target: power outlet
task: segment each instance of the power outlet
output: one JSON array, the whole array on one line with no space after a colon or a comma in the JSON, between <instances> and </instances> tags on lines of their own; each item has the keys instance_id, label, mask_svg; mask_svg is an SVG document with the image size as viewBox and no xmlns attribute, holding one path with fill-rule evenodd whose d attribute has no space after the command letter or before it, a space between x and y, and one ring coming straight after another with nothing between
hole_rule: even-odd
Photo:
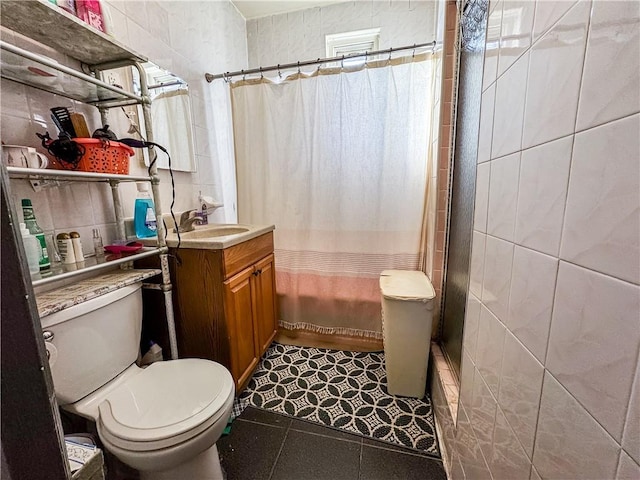
<instances>
[{"instance_id":1,"label":"power outlet","mask_svg":"<svg viewBox=\"0 0 640 480\"><path fill-rule=\"evenodd\" d=\"M106 83L110 85L114 85L118 83L117 82L116 75L112 72L107 72L106 81Z\"/></svg>"}]
</instances>

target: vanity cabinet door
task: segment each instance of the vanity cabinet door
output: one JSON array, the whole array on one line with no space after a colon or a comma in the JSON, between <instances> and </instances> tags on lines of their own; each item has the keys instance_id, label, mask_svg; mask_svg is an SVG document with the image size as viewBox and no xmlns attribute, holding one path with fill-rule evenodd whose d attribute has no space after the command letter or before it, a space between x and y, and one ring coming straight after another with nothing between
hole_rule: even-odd
<instances>
[{"instance_id":1,"label":"vanity cabinet door","mask_svg":"<svg viewBox=\"0 0 640 480\"><path fill-rule=\"evenodd\" d=\"M252 265L224 282L225 300L225 314L228 328L232 375L236 381L236 390L240 391L249 379L258 362L259 357L254 330L254 293L253 280L254 269Z\"/></svg>"},{"instance_id":2,"label":"vanity cabinet door","mask_svg":"<svg viewBox=\"0 0 640 480\"><path fill-rule=\"evenodd\" d=\"M273 340L277 331L276 319L274 254L272 254L257 262L254 266L255 306L255 321L256 341L259 349L257 353L258 357L261 357Z\"/></svg>"}]
</instances>

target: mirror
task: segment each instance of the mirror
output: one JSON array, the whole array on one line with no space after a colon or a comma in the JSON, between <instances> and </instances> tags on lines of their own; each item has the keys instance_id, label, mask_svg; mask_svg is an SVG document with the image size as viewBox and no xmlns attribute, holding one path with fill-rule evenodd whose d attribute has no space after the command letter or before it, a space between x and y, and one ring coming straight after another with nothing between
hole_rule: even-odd
<instances>
[{"instance_id":1,"label":"mirror","mask_svg":"<svg viewBox=\"0 0 640 480\"><path fill-rule=\"evenodd\" d=\"M196 172L196 167L191 102L187 83L179 77L151 62L143 64L150 96L152 101L151 112L154 142L163 146L171 153L172 169L177 171ZM168 157L158 151L157 167L168 169ZM141 95L140 81L138 73L134 68L133 83L135 92ZM144 125L144 120L140 106L138 112L138 118L142 128ZM148 167L149 161L148 154L145 149L145 163Z\"/></svg>"}]
</instances>

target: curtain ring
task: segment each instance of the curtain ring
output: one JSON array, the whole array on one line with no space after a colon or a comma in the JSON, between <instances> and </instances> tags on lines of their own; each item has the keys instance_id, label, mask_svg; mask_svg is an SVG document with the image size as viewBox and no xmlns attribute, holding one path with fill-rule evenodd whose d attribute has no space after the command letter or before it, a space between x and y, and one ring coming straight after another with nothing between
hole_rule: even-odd
<instances>
[{"instance_id":1,"label":"curtain ring","mask_svg":"<svg viewBox=\"0 0 640 480\"><path fill-rule=\"evenodd\" d=\"M246 74L245 74L243 69L242 68L241 73L243 77L243 81L246 81Z\"/></svg>"},{"instance_id":2,"label":"curtain ring","mask_svg":"<svg viewBox=\"0 0 640 480\"><path fill-rule=\"evenodd\" d=\"M300 61L298 61L297 63L298 71L297 69L299 75L301 73L300 66Z\"/></svg>"},{"instance_id":3,"label":"curtain ring","mask_svg":"<svg viewBox=\"0 0 640 480\"><path fill-rule=\"evenodd\" d=\"M367 65L368 59L368 51L365 51L365 60L364 64L366 68Z\"/></svg>"},{"instance_id":4,"label":"curtain ring","mask_svg":"<svg viewBox=\"0 0 640 480\"><path fill-rule=\"evenodd\" d=\"M278 74L279 78L283 78L282 77L280 69L280 64L278 64L277 67Z\"/></svg>"},{"instance_id":5,"label":"curtain ring","mask_svg":"<svg viewBox=\"0 0 640 480\"><path fill-rule=\"evenodd\" d=\"M344 67L344 63L345 55L342 55L341 64L341 69L345 68Z\"/></svg>"},{"instance_id":6,"label":"curtain ring","mask_svg":"<svg viewBox=\"0 0 640 480\"><path fill-rule=\"evenodd\" d=\"M317 61L318 64L317 71L320 72L321 66L320 59L318 56Z\"/></svg>"},{"instance_id":7,"label":"curtain ring","mask_svg":"<svg viewBox=\"0 0 640 480\"><path fill-rule=\"evenodd\" d=\"M416 44L414 43L412 55L412 58L416 58L415 57Z\"/></svg>"},{"instance_id":8,"label":"curtain ring","mask_svg":"<svg viewBox=\"0 0 640 480\"><path fill-rule=\"evenodd\" d=\"M264 78L263 73L263 69L260 65L259 69L260 73L260 78L262 79Z\"/></svg>"},{"instance_id":9,"label":"curtain ring","mask_svg":"<svg viewBox=\"0 0 640 480\"><path fill-rule=\"evenodd\" d=\"M393 48L390 48L389 51L388 61L390 62L392 58L392 56Z\"/></svg>"}]
</instances>

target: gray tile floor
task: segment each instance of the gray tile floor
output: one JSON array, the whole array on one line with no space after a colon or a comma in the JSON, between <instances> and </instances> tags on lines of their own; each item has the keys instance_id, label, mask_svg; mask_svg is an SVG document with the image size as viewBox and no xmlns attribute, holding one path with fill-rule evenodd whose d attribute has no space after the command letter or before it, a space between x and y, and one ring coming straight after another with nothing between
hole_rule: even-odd
<instances>
[{"instance_id":1,"label":"gray tile floor","mask_svg":"<svg viewBox=\"0 0 640 480\"><path fill-rule=\"evenodd\" d=\"M412 480L446 480L442 462L407 449L322 426L254 408L249 406L233 423L230 435L222 437L217 443L222 465L226 472L229 480Z\"/></svg>"}]
</instances>

